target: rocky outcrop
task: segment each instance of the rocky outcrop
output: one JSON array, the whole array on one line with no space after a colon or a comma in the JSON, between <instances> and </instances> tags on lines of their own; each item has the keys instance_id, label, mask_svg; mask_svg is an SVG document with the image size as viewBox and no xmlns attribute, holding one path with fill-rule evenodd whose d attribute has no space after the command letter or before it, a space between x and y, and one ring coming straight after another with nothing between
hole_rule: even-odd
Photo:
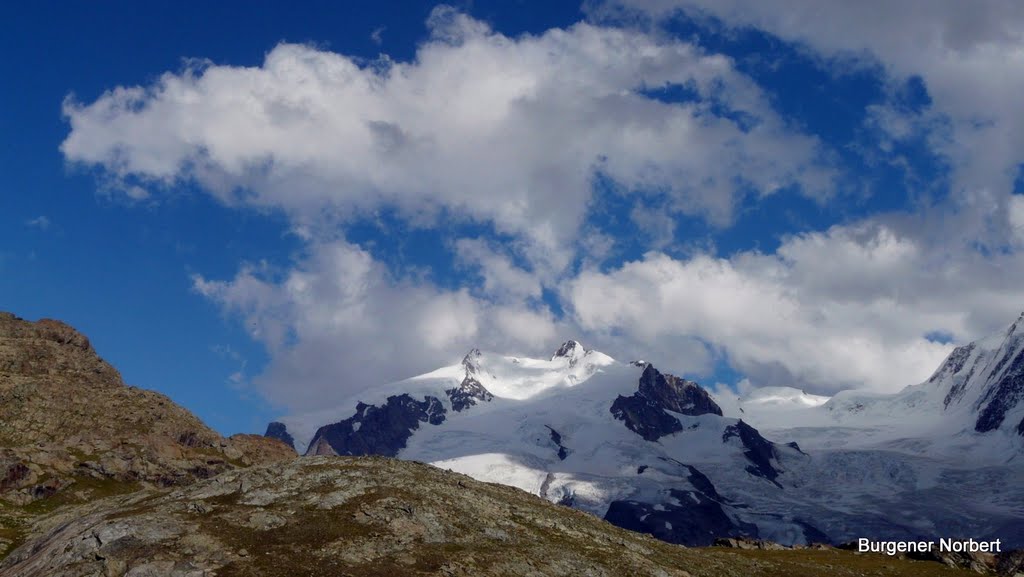
<instances>
[{"instance_id":1,"label":"rocky outcrop","mask_svg":"<svg viewBox=\"0 0 1024 577\"><path fill-rule=\"evenodd\" d=\"M549 436L551 441L557 448L557 454L560 460L565 460L570 453L570 450L562 444L562 437L560 433L550 426L544 425L549 431Z\"/></svg>"},{"instance_id":2,"label":"rocky outcrop","mask_svg":"<svg viewBox=\"0 0 1024 577\"><path fill-rule=\"evenodd\" d=\"M306 455L325 454L322 444L327 444L335 455L373 455L394 456L405 447L408 440L421 423L438 425L445 421L445 407L436 397L428 396L422 401L417 401L407 394L388 396L386 403L380 406L357 403L355 414L347 419L320 427L315 434Z\"/></svg>"},{"instance_id":3,"label":"rocky outcrop","mask_svg":"<svg viewBox=\"0 0 1024 577\"><path fill-rule=\"evenodd\" d=\"M682 430L682 426L678 419L666 411L692 416L707 414L722 415L722 411L703 388L693 382L670 375L660 373L654 366L648 363L639 379L638 392L628 397L619 395L610 407L610 411L616 419L623 421L626 427L635 432L648 441L654 442L662 437Z\"/></svg>"},{"instance_id":4,"label":"rocky outcrop","mask_svg":"<svg viewBox=\"0 0 1024 577\"><path fill-rule=\"evenodd\" d=\"M1024 348L1020 347L1018 342L1024 340L1024 335L1013 335L1014 342L1003 345L1005 349L1013 350L1015 354L1007 354L1000 359L992 372L993 377L992 382L986 383L986 393L979 403L980 409L974 429L979 432L986 432L994 430L1001 426L1008 412L1024 400Z\"/></svg>"},{"instance_id":5,"label":"rocky outcrop","mask_svg":"<svg viewBox=\"0 0 1024 577\"><path fill-rule=\"evenodd\" d=\"M465 373L464 379L459 386L445 390L454 411L460 412L473 406L478 402L488 402L493 400L493 396L479 381L476 377L479 371L478 360L482 353L477 349L472 349L463 359L462 363Z\"/></svg>"},{"instance_id":6,"label":"rocky outcrop","mask_svg":"<svg viewBox=\"0 0 1024 577\"><path fill-rule=\"evenodd\" d=\"M813 577L852 577L865 574L897 577L957 575L946 567L833 549L764 550L770 547L690 549L662 542L643 534L623 530L586 513L560 506L512 487L480 482L423 464L380 458L316 457L228 472L175 491L145 490L131 495L115 496L71 510L60 510L33 523L32 537L0 563L0 577L78 577L112 575L172 577L314 575L379 575L471 577L541 577L566 575L688 577L764 577L782 575Z\"/></svg>"},{"instance_id":7,"label":"rocky outcrop","mask_svg":"<svg viewBox=\"0 0 1024 577\"><path fill-rule=\"evenodd\" d=\"M294 439L290 433L289 433L285 424L277 421L274 421L268 424L266 431L264 434L265 437L279 440L294 449L295 448Z\"/></svg>"},{"instance_id":8,"label":"rocky outcrop","mask_svg":"<svg viewBox=\"0 0 1024 577\"><path fill-rule=\"evenodd\" d=\"M618 526L651 535L666 542L694 546L710 546L716 539L726 537L757 537L757 526L741 522L735 522L726 513L721 503L698 490L669 490L670 501L656 504L630 500L612 501L605 516L606 520Z\"/></svg>"},{"instance_id":9,"label":"rocky outcrop","mask_svg":"<svg viewBox=\"0 0 1024 577\"><path fill-rule=\"evenodd\" d=\"M32 323L9 313L0 313L0 467L0 499L17 505L53 495L67 487L83 485L82 478L166 486L191 482L235 467L259 462L261 451L278 454L285 448L270 440L224 439L187 411L159 393L125 385L117 371L98 356L88 338L63 322L45 319Z\"/></svg>"},{"instance_id":10,"label":"rocky outcrop","mask_svg":"<svg viewBox=\"0 0 1024 577\"><path fill-rule=\"evenodd\" d=\"M682 430L682 426L678 419L668 414L659 406L650 400L640 395L632 395L628 397L619 395L611 405L610 411L615 418L624 422L626 427L648 441L655 442L662 437Z\"/></svg>"},{"instance_id":11,"label":"rocky outcrop","mask_svg":"<svg viewBox=\"0 0 1024 577\"><path fill-rule=\"evenodd\" d=\"M722 438L723 442L728 442L734 438L738 439L744 449L744 454L750 464L747 468L748 472L756 476L762 477L778 485L775 480L780 472L773 466L773 460L777 462L778 453L773 443L767 440L754 428L740 420L735 425L731 425L726 428Z\"/></svg>"},{"instance_id":12,"label":"rocky outcrop","mask_svg":"<svg viewBox=\"0 0 1024 577\"><path fill-rule=\"evenodd\" d=\"M579 341L569 340L560 345L551 358L552 361L559 358L568 358L570 366L575 366L579 359L583 357L588 352Z\"/></svg>"},{"instance_id":13,"label":"rocky outcrop","mask_svg":"<svg viewBox=\"0 0 1024 577\"><path fill-rule=\"evenodd\" d=\"M0 566L0 576L159 575L169 577L212 575L448 575L452 576L639 575L687 576L691 566L721 567L721 561L699 561L699 555L612 526L588 514L561 507L513 488L483 483L422 464L379 458L319 458L297 459L285 465L230 472L188 488L165 494L146 492L47 518L36 526L40 536L14 551Z\"/></svg>"},{"instance_id":14,"label":"rocky outcrop","mask_svg":"<svg viewBox=\"0 0 1024 577\"><path fill-rule=\"evenodd\" d=\"M39 513L149 487L182 486L239 467L294 458L294 451L279 441L252 435L238 435L225 439L164 395L125 385L117 371L98 356L88 338L66 324L56 320L27 321L9 313L0 313L0 557L23 538L25 528Z\"/></svg>"},{"instance_id":15,"label":"rocky outcrop","mask_svg":"<svg viewBox=\"0 0 1024 577\"><path fill-rule=\"evenodd\" d=\"M673 375L660 373L653 366L648 364L640 378L638 390L638 394L652 401L657 405L667 410L686 415L694 416L707 414L722 415L722 410L713 400L707 391L694 382L679 378Z\"/></svg>"}]
</instances>

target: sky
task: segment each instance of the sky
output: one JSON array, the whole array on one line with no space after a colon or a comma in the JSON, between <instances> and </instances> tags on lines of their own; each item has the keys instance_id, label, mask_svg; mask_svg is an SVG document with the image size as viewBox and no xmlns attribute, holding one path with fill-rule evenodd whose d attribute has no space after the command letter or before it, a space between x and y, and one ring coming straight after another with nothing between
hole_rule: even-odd
<instances>
[{"instance_id":1,"label":"sky","mask_svg":"<svg viewBox=\"0 0 1024 577\"><path fill-rule=\"evenodd\" d=\"M275 416L331 406L373 387L456 362L471 348L545 357L570 337L622 360L642 359L699 382L740 387L786 385L825 395L848 388L886 393L925 380L954 346L1004 329L1024 308L1024 5L1008 1L614 0L506 2L201 2L7 3L0 6L0 74L7 89L0 91L0 308L30 319L59 318L82 330L130 384L162 391L223 433L260 432Z\"/></svg>"}]
</instances>

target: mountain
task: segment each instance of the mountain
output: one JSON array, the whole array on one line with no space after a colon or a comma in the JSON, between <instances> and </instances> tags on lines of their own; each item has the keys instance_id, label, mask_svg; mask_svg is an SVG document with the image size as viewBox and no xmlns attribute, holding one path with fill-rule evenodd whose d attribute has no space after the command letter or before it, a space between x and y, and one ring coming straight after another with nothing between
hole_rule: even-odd
<instances>
[{"instance_id":1,"label":"mountain","mask_svg":"<svg viewBox=\"0 0 1024 577\"><path fill-rule=\"evenodd\" d=\"M675 546L608 524L591 515L560 506L511 487L479 482L466 476L414 462L372 457L312 457L236 470L171 491L150 489L113 497L49 515L35 523L34 533L40 535L0 562L0 577L81 577L102 575L180 577L220 576L272 577L326 575L361 577L442 575L452 577L540 577L569 575L667 577L765 577L783 575L807 577L849 577L873 575L929 577L978 575L940 565L825 548L799 550L723 548L692 549Z\"/></svg>"},{"instance_id":2,"label":"mountain","mask_svg":"<svg viewBox=\"0 0 1024 577\"><path fill-rule=\"evenodd\" d=\"M770 442L742 419L725 417L709 393L697 384L662 372L649 363L622 363L568 340L548 360L501 356L473 349L459 364L373 390L343 409L284 419L270 427L269 434L292 436L297 448L309 455L383 455L426 462L483 480L512 485L547 499L584 510L624 527L648 533L670 542L705 546L722 537L759 537L803 543L825 539L809 520L782 515L750 514L747 494L770 495L783 490L779 480L788 465L808 459L797 447Z\"/></svg>"},{"instance_id":3,"label":"mountain","mask_svg":"<svg viewBox=\"0 0 1024 577\"><path fill-rule=\"evenodd\" d=\"M775 434L794 436L808 448L831 447L876 448L946 459L960 459L979 466L1020 462L1024 446L1024 314L1002 332L955 348L926 382L906 387L895 395L845 391L830 398L810 395L783 387L753 390L749 395L720 398L730 409L746 415L753 424ZM856 434L831 435L830 431L856 431Z\"/></svg>"},{"instance_id":4,"label":"mountain","mask_svg":"<svg viewBox=\"0 0 1024 577\"><path fill-rule=\"evenodd\" d=\"M164 576L169 577L323 575L496 575L549 576L569 574L687 576L771 575L848 576L867 574L910 575L957 575L944 567L824 548L783 551L776 545L736 539L727 542L735 549L685 549L616 527L595 517L506 486L479 482L459 474L419 463L374 457L298 457L286 443L249 435L222 438L165 396L124 385L116 371L99 358L86 337L58 320L31 322L0 313L0 447L9 460L0 499L0 577ZM454 423L458 416L503 401L489 390L526 396L545 388L553 394L568 384L555 377L590 379L610 359L570 347L561 356L534 366L530 378L502 390L483 353L470 357L475 384L463 377L446 390L443 415L428 401L424 429L441 416ZM713 400L697 385L663 375L647 365L631 369L644 380L633 391L624 391L622 412L607 417L633 436L626 422L645 432L667 412L693 413L692 418L721 419ZM725 419L723 432L737 451L776 451L738 419ZM677 464L705 499L724 500L697 469ZM548 441L562 447L554 454L571 463L574 434L547 429ZM352 433L373 426L372 409L364 407ZM736 455L752 467L764 454ZM417 406L399 403L395 411L414 411ZM284 424L269 429L287 439Z\"/></svg>"},{"instance_id":5,"label":"mountain","mask_svg":"<svg viewBox=\"0 0 1024 577\"><path fill-rule=\"evenodd\" d=\"M171 486L187 484L233 468L295 456L292 451L278 442L252 435L237 435L227 440L162 394L124 385L118 372L99 357L87 338L67 324L47 318L34 323L0 311L0 553L22 539L27 518L61 504L79 502L114 493L133 491L143 486Z\"/></svg>"},{"instance_id":6,"label":"mountain","mask_svg":"<svg viewBox=\"0 0 1024 577\"><path fill-rule=\"evenodd\" d=\"M307 455L384 455L430 463L484 480L515 486L551 501L571 505L620 525L678 544L703 545L724 537L755 537L790 544L849 541L865 536L886 541L951 537L1000 538L1007 546L1024 547L1024 439L1017 424L1024 415L1021 388L1024 360L1018 320L1005 333L956 349L929 380L892 395L846 392L828 398L785 387L754 390L744 396L725 391L708 392L698 384L664 373L646 362L623 363L569 340L548 360L505 356L473 350L458 364L378 388L333 409L283 418L268 433L293 437L294 446Z\"/></svg>"}]
</instances>

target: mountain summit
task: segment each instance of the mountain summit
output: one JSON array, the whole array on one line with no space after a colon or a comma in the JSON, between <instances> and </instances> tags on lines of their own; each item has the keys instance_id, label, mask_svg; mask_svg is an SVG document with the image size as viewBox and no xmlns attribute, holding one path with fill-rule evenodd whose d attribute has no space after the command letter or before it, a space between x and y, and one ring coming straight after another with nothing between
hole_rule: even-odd
<instances>
[{"instance_id":1,"label":"mountain summit","mask_svg":"<svg viewBox=\"0 0 1024 577\"><path fill-rule=\"evenodd\" d=\"M624 526L676 543L709 544L716 538L769 536L781 526L798 543L822 539L810 523L770 516L772 531L764 530L719 490L720 482L740 491L779 490L778 478L788 462L806 458L797 450L765 440L754 428L740 420L725 417L711 395L696 383L662 372L649 363L627 365L569 339L547 360L470 351L460 364L378 388L338 408L336 420L316 423L327 414L284 418L285 429L275 426L274 434L288 433L307 455L357 455L378 454L431 463L484 480L512 485L550 500L580 508Z\"/></svg>"},{"instance_id":2,"label":"mountain summit","mask_svg":"<svg viewBox=\"0 0 1024 577\"><path fill-rule=\"evenodd\" d=\"M296 447L307 454L384 455L425 462L483 480L515 486L549 500L591 512L624 527L648 533L667 541L692 545L708 544L717 538L752 537L792 544L820 541L840 543L866 535L879 539L938 539L949 526L959 533L1005 539L1008 544L1024 545L1024 520L1014 503L1024 501L1024 487L1014 481L1024 474L1021 389L1024 342L1015 323L1006 333L956 349L930 380L891 396L849 391L827 398L784 387L756 390L740 397L726 390L708 391L699 384L661 371L650 362L622 363L569 339L548 359L506 356L473 349L460 364L373 389L331 411L287 417L276 431L294 436Z\"/></svg>"}]
</instances>

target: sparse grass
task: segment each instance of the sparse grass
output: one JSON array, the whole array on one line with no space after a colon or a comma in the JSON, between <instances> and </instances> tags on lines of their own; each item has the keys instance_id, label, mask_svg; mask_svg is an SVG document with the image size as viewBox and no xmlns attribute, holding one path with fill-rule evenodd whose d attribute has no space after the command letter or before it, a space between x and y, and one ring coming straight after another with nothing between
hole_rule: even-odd
<instances>
[{"instance_id":1,"label":"sparse grass","mask_svg":"<svg viewBox=\"0 0 1024 577\"><path fill-rule=\"evenodd\" d=\"M75 476L73 484L62 489L52 496L40 499L26 505L21 508L26 514L35 516L50 513L62 506L82 503L112 496L131 493L140 490L142 486L137 483L126 482L108 478L101 479L87 476ZM82 498L77 495L84 493Z\"/></svg>"},{"instance_id":2,"label":"sparse grass","mask_svg":"<svg viewBox=\"0 0 1024 577\"><path fill-rule=\"evenodd\" d=\"M711 548L686 549L687 554L717 560L728 566L739 566L756 564L758 571L754 574L766 577L864 577L872 576L887 577L965 577L978 574L967 570L950 568L936 562L898 559L888 556L873 554L857 554L851 551L802 549L773 551L769 550L746 550ZM690 569L691 573L711 577L725 574Z\"/></svg>"}]
</instances>

